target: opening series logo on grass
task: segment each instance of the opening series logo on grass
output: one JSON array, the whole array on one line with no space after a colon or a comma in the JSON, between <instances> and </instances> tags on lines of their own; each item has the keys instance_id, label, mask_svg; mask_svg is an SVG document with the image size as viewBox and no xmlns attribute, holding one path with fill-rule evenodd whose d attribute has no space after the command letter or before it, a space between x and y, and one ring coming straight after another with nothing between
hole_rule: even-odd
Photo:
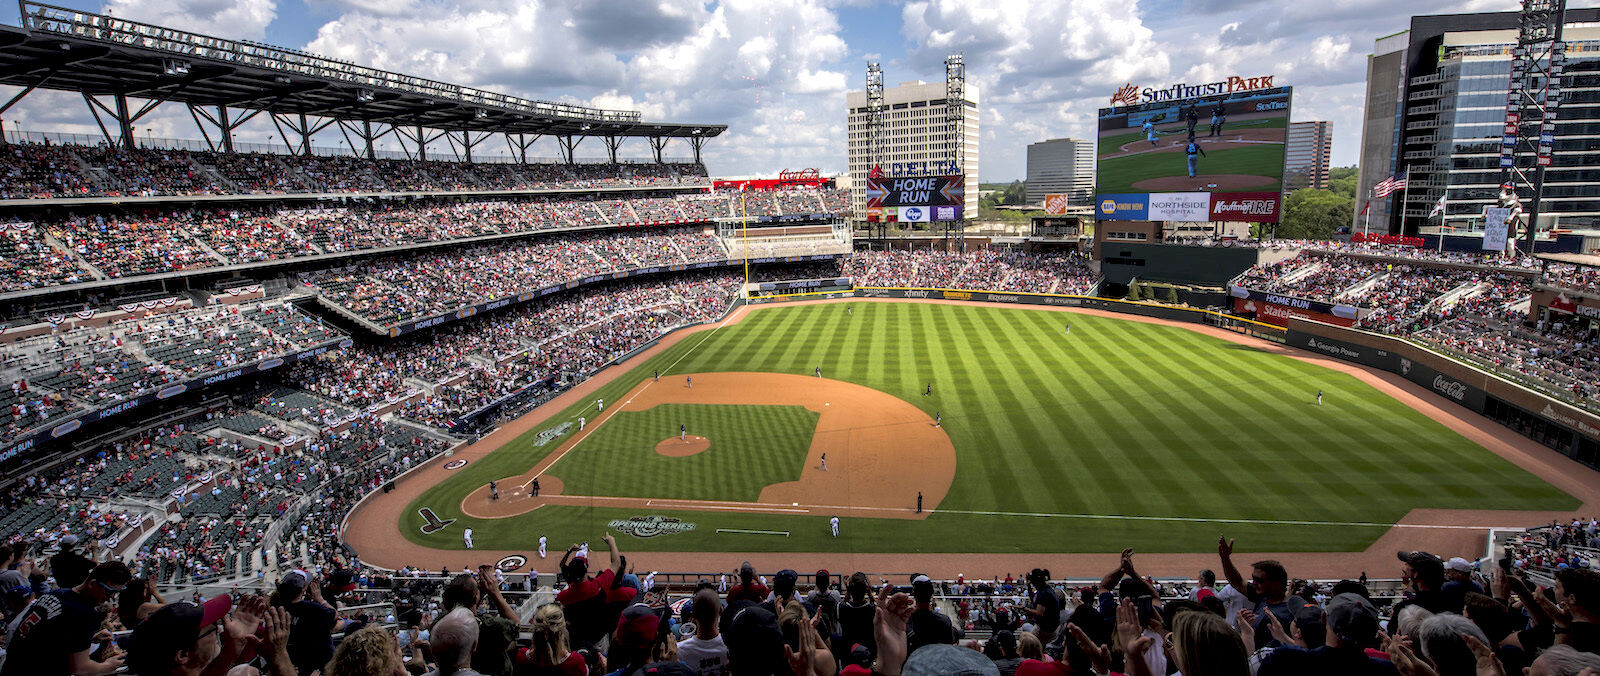
<instances>
[{"instance_id":1,"label":"opening series logo on grass","mask_svg":"<svg viewBox=\"0 0 1600 676\"><path fill-rule=\"evenodd\" d=\"M641 538L646 538L687 532L695 530L696 524L692 522L684 522L680 518L654 515L631 517L627 519L618 519L610 521L608 525L610 529Z\"/></svg>"}]
</instances>

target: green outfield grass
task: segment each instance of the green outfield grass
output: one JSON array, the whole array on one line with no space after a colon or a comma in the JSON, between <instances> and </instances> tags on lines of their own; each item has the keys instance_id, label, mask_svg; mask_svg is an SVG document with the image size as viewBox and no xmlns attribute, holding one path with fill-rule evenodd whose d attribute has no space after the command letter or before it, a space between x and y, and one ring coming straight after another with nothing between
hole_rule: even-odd
<instances>
[{"instance_id":1,"label":"green outfield grass","mask_svg":"<svg viewBox=\"0 0 1600 676\"><path fill-rule=\"evenodd\" d=\"M771 484L798 480L819 415L800 406L757 406L662 404L644 411L620 411L582 442L582 453L573 453L551 468L551 474L562 479L568 494L702 499L708 496L726 500L757 501L763 487ZM708 438L711 446L697 455L675 458L663 456L654 450L659 441L678 438L680 425L687 428L687 433ZM636 481L616 482L616 476L638 476Z\"/></svg>"},{"instance_id":2,"label":"green outfield grass","mask_svg":"<svg viewBox=\"0 0 1600 676\"><path fill-rule=\"evenodd\" d=\"M1172 192L1176 190L1146 190L1135 188L1133 183L1152 178L1187 175L1187 154L1180 152L1138 154L1126 157L1098 159L1096 190L1099 194L1156 192ZM1206 155L1200 158L1199 174L1233 174L1256 175L1281 178L1276 182L1239 190L1246 192L1281 192L1284 145L1246 144L1223 150L1215 150L1211 144L1205 147ZM1144 139L1142 132L1100 138L1098 149L1101 156L1117 153L1123 144ZM1286 128L1286 118L1277 117L1224 124L1224 130L1243 128ZM1182 128L1162 130L1157 141L1162 146L1186 140ZM1196 134L1208 134L1208 122L1203 118Z\"/></svg>"},{"instance_id":3,"label":"green outfield grass","mask_svg":"<svg viewBox=\"0 0 1600 676\"><path fill-rule=\"evenodd\" d=\"M757 309L738 324L688 337L595 394L613 402L659 367L665 380L672 374L717 371L762 371L808 375L819 365L828 376L871 387L941 414L957 453L957 476L938 513L923 521L845 518L840 539L828 535L827 516L650 510L697 524L693 532L646 539L621 537L626 550L941 552L1042 552L1115 551L1130 545L1145 551L1210 551L1219 531L1286 551L1360 551L1411 508L1575 510L1579 501L1450 430L1344 373L1174 327L1042 310L902 302L839 304L777 306ZM439 548L461 548L460 527L472 526L479 549L529 547L542 533L558 544L597 539L609 521L646 514L594 505L549 507L507 520L464 519L458 509L462 495L494 478L521 473L559 445L535 446L536 432L593 412L591 403L572 407L489 457L458 470L414 502L400 530L410 540ZM743 488L720 483L718 470L676 471L711 455L631 461L611 445L585 442L561 461L558 473L576 496L575 481L612 495L741 499ZM415 509L425 506L459 523L432 535L422 535ZM801 452L809 439L797 415L790 433L763 422L749 434L791 438ZM639 443L659 442L662 421L639 418ZM717 528L789 531L789 536L717 534ZM935 396L920 396L930 380Z\"/></svg>"}]
</instances>

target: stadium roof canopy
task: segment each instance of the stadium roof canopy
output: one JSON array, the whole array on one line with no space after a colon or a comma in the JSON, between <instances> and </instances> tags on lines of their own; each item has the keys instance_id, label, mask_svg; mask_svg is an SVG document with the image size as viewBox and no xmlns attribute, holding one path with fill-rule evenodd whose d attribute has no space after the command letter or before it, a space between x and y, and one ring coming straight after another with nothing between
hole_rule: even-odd
<instances>
[{"instance_id":1,"label":"stadium roof canopy","mask_svg":"<svg viewBox=\"0 0 1600 676\"><path fill-rule=\"evenodd\" d=\"M673 137L690 140L697 157L704 139L721 135L727 125L642 121L639 111L613 110L529 99L382 70L281 47L215 37L23 0L21 28L0 25L0 84L22 87L23 91L0 107L0 114L36 88L81 92L110 143L132 144L131 124L164 102L187 104L201 130L230 131L262 111L303 139L308 153L310 135L337 122L346 134L371 140L393 132L412 140L433 140L445 135L471 145L491 134L555 136L562 140L563 155L570 159L572 145L586 137L605 137L613 156L621 138L648 137L660 161L660 146ZM220 144L231 150L231 133L218 133ZM129 97L148 101L136 109L126 101ZM98 100L103 96L113 97L110 104Z\"/></svg>"}]
</instances>

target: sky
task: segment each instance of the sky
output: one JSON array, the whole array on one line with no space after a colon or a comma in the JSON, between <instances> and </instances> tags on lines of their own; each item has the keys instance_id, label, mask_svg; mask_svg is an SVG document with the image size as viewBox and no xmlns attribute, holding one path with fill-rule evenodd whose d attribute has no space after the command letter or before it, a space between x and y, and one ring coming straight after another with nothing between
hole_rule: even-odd
<instances>
[{"instance_id":1,"label":"sky","mask_svg":"<svg viewBox=\"0 0 1600 676\"><path fill-rule=\"evenodd\" d=\"M879 61L889 86L909 80L943 81L943 59L953 51L964 54L969 82L980 88L981 181L996 182L1025 178L1026 145L1059 137L1091 138L1095 113L1120 86L1215 82L1230 76L1275 75L1274 85L1294 85L1293 120L1332 120L1334 165L1353 165L1358 155L1367 58L1376 38L1406 29L1412 14L1512 10L1516 0L1009 0L481 0L63 0L53 3L220 37L260 41L399 72L527 97L641 111L645 120L728 124L728 132L706 144L704 160L713 176L774 175L782 169L816 168L831 175L846 167L845 92L863 89L867 62ZM61 92L36 92L3 115L7 130L99 133L80 96ZM201 135L183 106L165 104L141 122L136 135L197 140ZM239 131L240 142L280 142L269 121L258 117ZM623 156L648 157L644 140L625 142ZM530 154L555 158L555 141L543 138ZM604 146L592 140L577 155L602 156ZM686 143L669 144L667 156L689 156ZM333 146L344 140L329 132L314 143ZM0 20L17 25L15 9Z\"/></svg>"}]
</instances>

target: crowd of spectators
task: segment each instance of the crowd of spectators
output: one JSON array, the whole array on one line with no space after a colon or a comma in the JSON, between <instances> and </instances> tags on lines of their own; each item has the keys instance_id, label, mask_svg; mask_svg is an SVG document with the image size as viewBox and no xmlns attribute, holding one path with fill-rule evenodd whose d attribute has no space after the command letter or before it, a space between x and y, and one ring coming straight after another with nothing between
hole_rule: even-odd
<instances>
[{"instance_id":1,"label":"crowd of spectators","mask_svg":"<svg viewBox=\"0 0 1600 676\"><path fill-rule=\"evenodd\" d=\"M966 252L949 252L933 250L856 251L850 258L845 270L857 286L912 287L991 290L1041 293L1084 294L1092 290L1098 281L1086 259L1077 254L1031 253L984 248Z\"/></svg>"}]
</instances>

